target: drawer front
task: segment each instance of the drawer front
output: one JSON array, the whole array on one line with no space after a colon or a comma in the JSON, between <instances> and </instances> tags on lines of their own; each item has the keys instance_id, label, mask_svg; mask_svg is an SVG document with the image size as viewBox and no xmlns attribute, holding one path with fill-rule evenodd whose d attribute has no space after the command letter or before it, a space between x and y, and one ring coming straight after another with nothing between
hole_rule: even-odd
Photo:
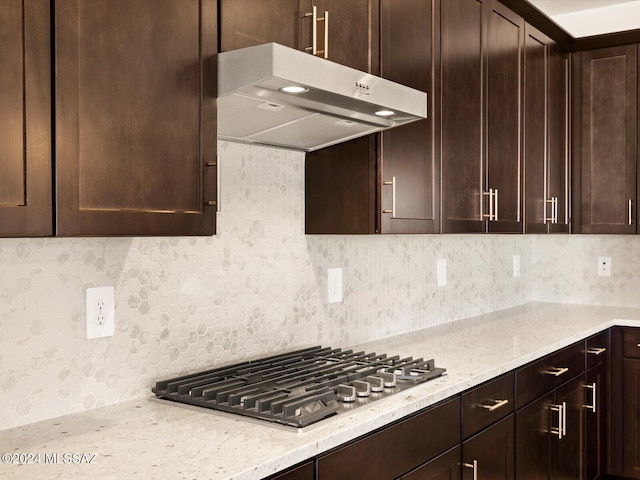
<instances>
[{"instance_id":1,"label":"drawer front","mask_svg":"<svg viewBox=\"0 0 640 480\"><path fill-rule=\"evenodd\" d=\"M392 480L410 471L460 442L460 397L455 398L408 419L349 444L325 456L319 458L317 468L318 480L388 479Z\"/></svg>"},{"instance_id":2,"label":"drawer front","mask_svg":"<svg viewBox=\"0 0 640 480\"><path fill-rule=\"evenodd\" d=\"M637 359L640 358L640 328L623 328L623 356L629 358L633 358Z\"/></svg>"},{"instance_id":3,"label":"drawer front","mask_svg":"<svg viewBox=\"0 0 640 480\"><path fill-rule=\"evenodd\" d=\"M516 408L519 408L550 391L570 379L583 372L585 363L584 354L584 342L579 342L570 346L546 356L516 371Z\"/></svg>"},{"instance_id":4,"label":"drawer front","mask_svg":"<svg viewBox=\"0 0 640 480\"><path fill-rule=\"evenodd\" d=\"M278 474L274 476L270 477L270 480L314 480L314 464L312 460L298 467L294 468L290 470L285 473Z\"/></svg>"},{"instance_id":5,"label":"drawer front","mask_svg":"<svg viewBox=\"0 0 640 480\"><path fill-rule=\"evenodd\" d=\"M586 368L587 370L596 366L601 363L605 363L608 359L609 353L609 347L610 329L606 330L586 339L586 348L585 352Z\"/></svg>"},{"instance_id":6,"label":"drawer front","mask_svg":"<svg viewBox=\"0 0 640 480\"><path fill-rule=\"evenodd\" d=\"M515 410L515 374L512 372L508 374L479 386L467 392L462 395L462 433L463 439L467 438L508 415Z\"/></svg>"}]
</instances>

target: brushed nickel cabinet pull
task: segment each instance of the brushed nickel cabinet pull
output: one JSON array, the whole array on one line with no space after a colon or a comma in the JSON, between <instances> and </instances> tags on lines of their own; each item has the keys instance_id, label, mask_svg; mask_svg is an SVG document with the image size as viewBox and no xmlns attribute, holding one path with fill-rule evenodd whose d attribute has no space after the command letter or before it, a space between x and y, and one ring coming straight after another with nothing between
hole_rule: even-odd
<instances>
[{"instance_id":1,"label":"brushed nickel cabinet pull","mask_svg":"<svg viewBox=\"0 0 640 480\"><path fill-rule=\"evenodd\" d=\"M328 55L329 49L328 50L329 36L329 20L328 11L324 11L324 17L317 18L316 22L324 22L324 50L316 50L316 54L320 56L321 55L326 59L328 59ZM317 33L317 28L316 31Z\"/></svg>"},{"instance_id":2,"label":"brushed nickel cabinet pull","mask_svg":"<svg viewBox=\"0 0 640 480\"><path fill-rule=\"evenodd\" d=\"M481 404L480 406L490 412L492 412L503 406L507 405L510 401L508 399L505 399L501 400L492 400L494 403L491 405Z\"/></svg>"},{"instance_id":3,"label":"brushed nickel cabinet pull","mask_svg":"<svg viewBox=\"0 0 640 480\"><path fill-rule=\"evenodd\" d=\"M550 199L548 199L544 202L551 205L551 216L549 217L546 215L547 211L546 204L545 206L545 210L544 221L545 225L547 222L554 223L554 198L553 197Z\"/></svg>"},{"instance_id":4,"label":"brushed nickel cabinet pull","mask_svg":"<svg viewBox=\"0 0 640 480\"><path fill-rule=\"evenodd\" d=\"M563 367L551 367L550 369L544 372L546 374L553 375L557 377L560 376L569 371L569 368Z\"/></svg>"},{"instance_id":5,"label":"brushed nickel cabinet pull","mask_svg":"<svg viewBox=\"0 0 640 480\"><path fill-rule=\"evenodd\" d=\"M483 192L483 195L489 197L488 201L489 209L489 214L483 214L483 217L488 219L489 221L493 221L494 219L494 204L493 206L494 190L490 188L488 192Z\"/></svg>"},{"instance_id":6,"label":"brushed nickel cabinet pull","mask_svg":"<svg viewBox=\"0 0 640 480\"><path fill-rule=\"evenodd\" d=\"M216 200L211 200L205 201L204 206L217 206L216 211L220 213L221 203L220 199L221 195L220 183L221 185L220 176L220 157L219 154L216 158L216 162L206 162L204 167L216 167Z\"/></svg>"},{"instance_id":7,"label":"brushed nickel cabinet pull","mask_svg":"<svg viewBox=\"0 0 640 480\"><path fill-rule=\"evenodd\" d=\"M605 352L606 352L607 349L605 348L591 348L586 351L589 354L599 355Z\"/></svg>"},{"instance_id":8,"label":"brushed nickel cabinet pull","mask_svg":"<svg viewBox=\"0 0 640 480\"><path fill-rule=\"evenodd\" d=\"M312 47L306 47L304 51L311 51L311 55L317 55L317 20L318 22L317 15L317 7L313 5L311 13L305 13L304 17L312 17Z\"/></svg>"},{"instance_id":9,"label":"brushed nickel cabinet pull","mask_svg":"<svg viewBox=\"0 0 640 480\"><path fill-rule=\"evenodd\" d=\"M478 461L474 459L472 463L463 463L463 466L467 468L472 468L473 470L473 480L478 480Z\"/></svg>"},{"instance_id":10,"label":"brushed nickel cabinet pull","mask_svg":"<svg viewBox=\"0 0 640 480\"><path fill-rule=\"evenodd\" d=\"M383 182L384 187L385 186L391 186L392 188L392 203L391 210L383 210L383 213L389 213L391 214L391 218L396 218L396 178L397 177L393 176L392 181L388 182L390 181Z\"/></svg>"},{"instance_id":11,"label":"brushed nickel cabinet pull","mask_svg":"<svg viewBox=\"0 0 640 480\"><path fill-rule=\"evenodd\" d=\"M558 197L553 197L554 201L554 223L557 224L558 222Z\"/></svg>"},{"instance_id":12,"label":"brushed nickel cabinet pull","mask_svg":"<svg viewBox=\"0 0 640 480\"><path fill-rule=\"evenodd\" d=\"M583 385L584 388L592 391L592 403L591 405L587 404L583 405L583 407L590 410L594 413L596 413L596 404L597 386L595 382L593 384L589 385Z\"/></svg>"},{"instance_id":13,"label":"brushed nickel cabinet pull","mask_svg":"<svg viewBox=\"0 0 640 480\"><path fill-rule=\"evenodd\" d=\"M564 417L563 413L565 402L561 405L551 405L550 408L551 411L558 412L558 427L551 427L550 431L553 435L557 435L559 440L563 438L564 432Z\"/></svg>"},{"instance_id":14,"label":"brushed nickel cabinet pull","mask_svg":"<svg viewBox=\"0 0 640 480\"><path fill-rule=\"evenodd\" d=\"M633 203L632 199L629 199L628 202L628 223L629 225L633 225Z\"/></svg>"},{"instance_id":15,"label":"brushed nickel cabinet pull","mask_svg":"<svg viewBox=\"0 0 640 480\"><path fill-rule=\"evenodd\" d=\"M495 205L494 214L494 221L498 221L498 189L495 189L494 192Z\"/></svg>"}]
</instances>

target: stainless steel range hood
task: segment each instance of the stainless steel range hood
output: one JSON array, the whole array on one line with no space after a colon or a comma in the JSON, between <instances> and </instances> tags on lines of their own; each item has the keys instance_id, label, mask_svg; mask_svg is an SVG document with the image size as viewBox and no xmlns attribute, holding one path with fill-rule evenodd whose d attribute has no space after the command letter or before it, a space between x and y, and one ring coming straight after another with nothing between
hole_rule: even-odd
<instances>
[{"instance_id":1,"label":"stainless steel range hood","mask_svg":"<svg viewBox=\"0 0 640 480\"><path fill-rule=\"evenodd\" d=\"M423 118L427 116L427 97L426 93L275 43L271 43L222 53L218 55L218 139L262 144L307 151L311 151ZM286 93L287 87L297 87L298 93Z\"/></svg>"}]
</instances>

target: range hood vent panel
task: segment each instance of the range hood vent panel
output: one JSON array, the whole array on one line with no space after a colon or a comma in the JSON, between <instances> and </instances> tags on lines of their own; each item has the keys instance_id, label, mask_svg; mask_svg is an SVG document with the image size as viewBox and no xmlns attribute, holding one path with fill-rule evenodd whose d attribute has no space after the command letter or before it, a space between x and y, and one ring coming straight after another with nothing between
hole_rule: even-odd
<instances>
[{"instance_id":1,"label":"range hood vent panel","mask_svg":"<svg viewBox=\"0 0 640 480\"><path fill-rule=\"evenodd\" d=\"M311 151L426 117L427 111L427 97L426 93L281 45L272 43L221 53L218 57L218 138L227 140L270 145L298 150ZM281 88L292 85L303 87L307 91L297 94L284 93ZM382 110L392 110L394 115L386 117L375 114Z\"/></svg>"}]
</instances>

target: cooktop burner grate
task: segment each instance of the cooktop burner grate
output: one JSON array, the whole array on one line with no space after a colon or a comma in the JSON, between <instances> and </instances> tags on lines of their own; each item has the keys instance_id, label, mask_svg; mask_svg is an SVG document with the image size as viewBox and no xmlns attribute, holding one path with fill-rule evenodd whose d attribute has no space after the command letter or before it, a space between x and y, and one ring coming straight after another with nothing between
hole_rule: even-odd
<instances>
[{"instance_id":1,"label":"cooktop burner grate","mask_svg":"<svg viewBox=\"0 0 640 480\"><path fill-rule=\"evenodd\" d=\"M446 369L435 367L434 360L406 358L322 347L318 346L258 360L241 363L157 382L152 390L157 397L186 404L248 416L299 428L307 426L337 413L393 394L415 385L443 375Z\"/></svg>"}]
</instances>

